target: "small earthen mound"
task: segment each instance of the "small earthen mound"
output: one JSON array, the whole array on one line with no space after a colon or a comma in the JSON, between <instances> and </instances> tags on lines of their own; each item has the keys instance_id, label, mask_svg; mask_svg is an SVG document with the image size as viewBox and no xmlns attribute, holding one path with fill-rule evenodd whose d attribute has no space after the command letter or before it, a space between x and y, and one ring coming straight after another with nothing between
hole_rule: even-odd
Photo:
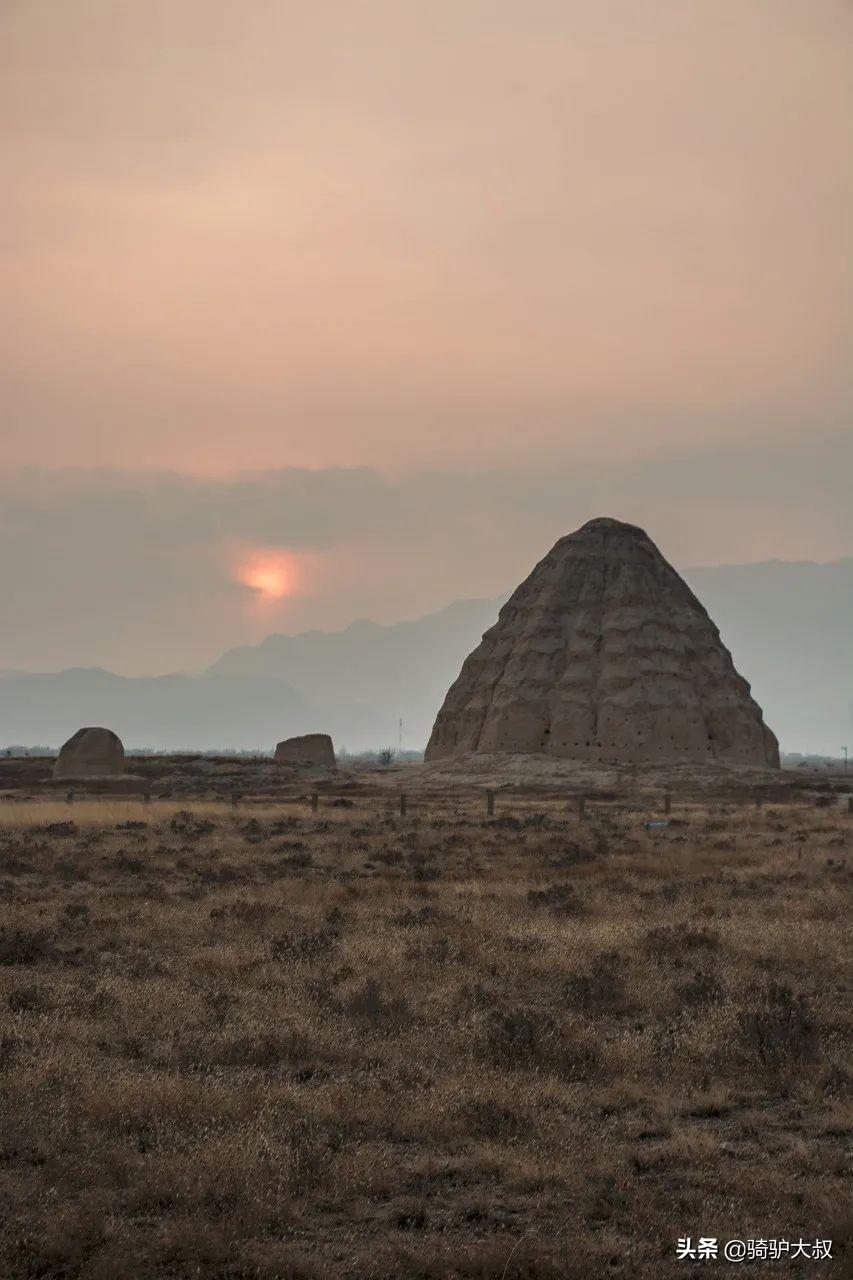
<instances>
[{"instance_id":1,"label":"small earthen mound","mask_svg":"<svg viewBox=\"0 0 853 1280\"><path fill-rule=\"evenodd\" d=\"M293 737L278 743L275 750L274 759L276 763L308 767L336 768L336 760L332 740L329 735L319 733Z\"/></svg>"},{"instance_id":2,"label":"small earthen mound","mask_svg":"<svg viewBox=\"0 0 853 1280\"><path fill-rule=\"evenodd\" d=\"M85 727L77 731L61 748L54 767L54 778L77 778L123 775L125 765L124 749L120 738L111 730L100 727Z\"/></svg>"}]
</instances>

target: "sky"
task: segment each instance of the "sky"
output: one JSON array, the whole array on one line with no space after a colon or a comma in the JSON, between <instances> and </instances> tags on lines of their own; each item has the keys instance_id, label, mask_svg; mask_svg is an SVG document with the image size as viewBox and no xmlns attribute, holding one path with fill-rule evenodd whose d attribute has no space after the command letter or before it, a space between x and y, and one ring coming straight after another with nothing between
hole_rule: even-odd
<instances>
[{"instance_id":1,"label":"sky","mask_svg":"<svg viewBox=\"0 0 853 1280\"><path fill-rule=\"evenodd\" d=\"M342 0L0 0L0 179L6 194L0 250L0 668L104 665L127 674L202 667L228 646L279 631L417 616L460 596L495 595L514 586L560 535L601 513L641 523L679 567L772 558L828 560L853 553L850 489L853 346L853 6L830 0Z\"/></svg>"}]
</instances>

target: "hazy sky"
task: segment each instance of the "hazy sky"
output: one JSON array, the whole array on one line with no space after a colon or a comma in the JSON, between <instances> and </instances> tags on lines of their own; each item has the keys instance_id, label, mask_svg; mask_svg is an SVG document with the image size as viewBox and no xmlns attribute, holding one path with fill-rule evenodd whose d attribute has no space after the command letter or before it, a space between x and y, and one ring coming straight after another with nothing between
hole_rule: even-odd
<instances>
[{"instance_id":1,"label":"hazy sky","mask_svg":"<svg viewBox=\"0 0 853 1280\"><path fill-rule=\"evenodd\" d=\"M512 587L559 535L597 513L641 521L677 564L851 554L850 450L853 353L853 7L845 0L147 0L0 0L0 174L6 194L0 236L0 435L0 585L7 603L0 625L0 667L103 661L121 670L160 670L213 658L223 646L273 629L424 612L454 597ZM282 572L291 594L264 604L246 576Z\"/></svg>"}]
</instances>

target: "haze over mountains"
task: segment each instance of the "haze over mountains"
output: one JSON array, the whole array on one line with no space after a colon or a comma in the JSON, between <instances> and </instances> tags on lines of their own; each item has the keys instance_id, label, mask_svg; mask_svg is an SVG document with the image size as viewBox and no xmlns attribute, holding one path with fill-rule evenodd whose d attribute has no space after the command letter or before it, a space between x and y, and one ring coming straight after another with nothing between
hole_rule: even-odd
<instances>
[{"instance_id":1,"label":"haze over mountains","mask_svg":"<svg viewBox=\"0 0 853 1280\"><path fill-rule=\"evenodd\" d=\"M105 724L117 731L127 746L172 749L269 749L285 735L317 730L330 732L338 748L373 749L398 743L399 719L403 720L402 747L417 750L425 745L437 711L462 662L496 618L502 599L458 600L437 613L387 626L361 620L340 631L268 636L261 644L231 649L202 674L126 678L98 669L71 669L52 674L0 672L0 746L18 743L57 745L83 724ZM748 679L783 750L839 754L841 744L853 742L853 557L825 564L772 561L687 570L682 573L719 627L739 671Z\"/></svg>"}]
</instances>

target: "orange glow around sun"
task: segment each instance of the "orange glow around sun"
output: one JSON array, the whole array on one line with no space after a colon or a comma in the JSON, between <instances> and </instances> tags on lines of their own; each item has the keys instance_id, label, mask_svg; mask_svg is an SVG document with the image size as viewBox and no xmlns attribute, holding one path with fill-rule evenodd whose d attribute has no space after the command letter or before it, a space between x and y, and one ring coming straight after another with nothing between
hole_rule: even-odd
<instances>
[{"instance_id":1,"label":"orange glow around sun","mask_svg":"<svg viewBox=\"0 0 853 1280\"><path fill-rule=\"evenodd\" d=\"M268 601L280 600L292 594L295 588L295 571L292 557L286 552L271 550L261 550L252 553L238 568L237 577L240 582L254 591L261 600Z\"/></svg>"}]
</instances>

